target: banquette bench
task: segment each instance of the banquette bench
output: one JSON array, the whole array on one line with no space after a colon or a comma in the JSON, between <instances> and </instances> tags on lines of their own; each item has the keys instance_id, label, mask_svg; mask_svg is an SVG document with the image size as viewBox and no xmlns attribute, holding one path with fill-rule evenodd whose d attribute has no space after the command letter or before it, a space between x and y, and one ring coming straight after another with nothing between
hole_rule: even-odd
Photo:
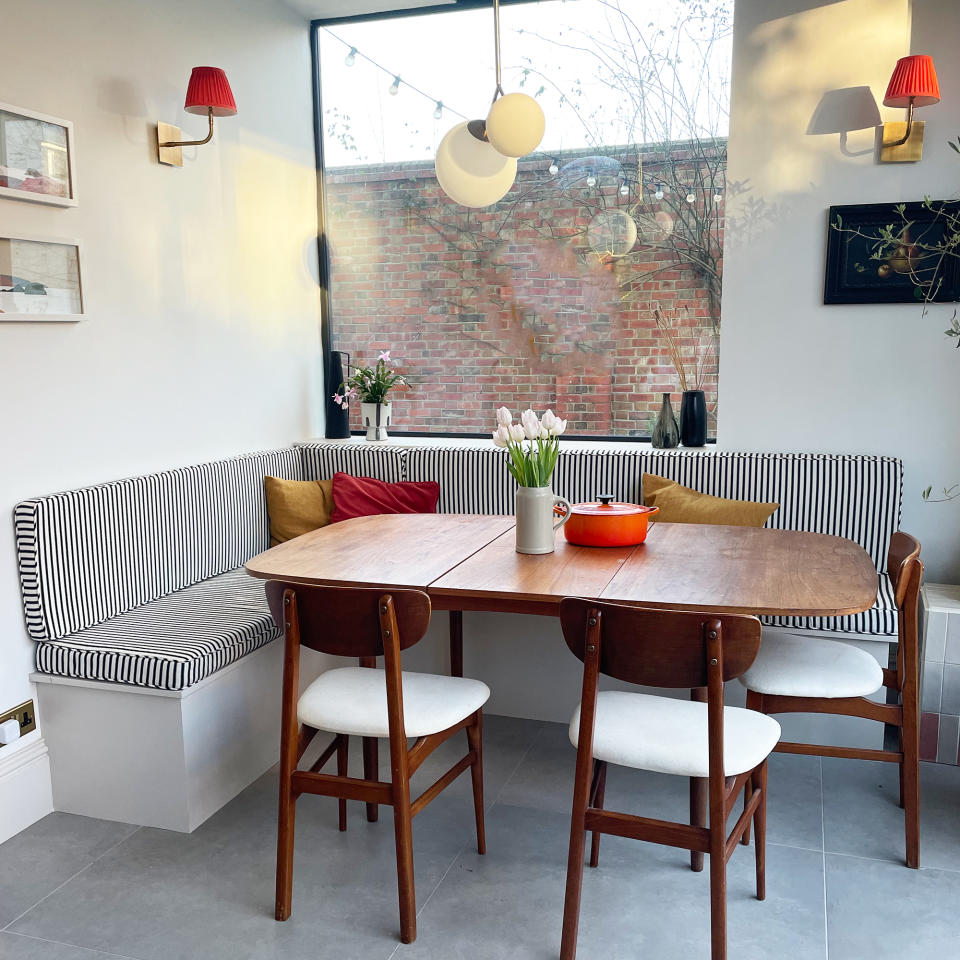
<instances>
[{"instance_id":1,"label":"banquette bench","mask_svg":"<svg viewBox=\"0 0 960 960\"><path fill-rule=\"evenodd\" d=\"M56 810L190 831L277 761L280 650L261 584L244 574L243 564L270 544L263 478L320 479L339 471L387 480L438 480L441 512L513 514L515 491L500 450L480 444L368 444L338 441L303 444L27 500L15 506L14 521L27 634L36 642L37 684L41 725L50 754ZM710 449L661 451L631 443L615 450L567 441L559 459L552 486L573 503L610 491L619 500L639 502L642 474L654 473L716 496L780 502L767 526L842 535L863 544L878 569L878 601L872 610L858 616L807 621L784 619L769 623L769 629L800 630L886 644L896 640L896 612L884 567L887 545L899 522L902 467L889 457L739 453ZM320 660L302 678L305 684L326 665Z\"/></svg>"}]
</instances>

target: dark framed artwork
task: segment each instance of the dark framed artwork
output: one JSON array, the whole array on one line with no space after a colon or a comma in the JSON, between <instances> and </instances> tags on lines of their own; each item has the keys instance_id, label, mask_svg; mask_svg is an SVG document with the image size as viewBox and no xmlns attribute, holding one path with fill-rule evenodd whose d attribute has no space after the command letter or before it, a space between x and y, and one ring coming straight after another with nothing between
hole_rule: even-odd
<instances>
[{"instance_id":1,"label":"dark framed artwork","mask_svg":"<svg viewBox=\"0 0 960 960\"><path fill-rule=\"evenodd\" d=\"M956 232L957 205L948 201L831 206L829 210L824 296L824 304L855 304L949 302L960 300L960 257L942 255L937 249L945 239Z\"/></svg>"}]
</instances>

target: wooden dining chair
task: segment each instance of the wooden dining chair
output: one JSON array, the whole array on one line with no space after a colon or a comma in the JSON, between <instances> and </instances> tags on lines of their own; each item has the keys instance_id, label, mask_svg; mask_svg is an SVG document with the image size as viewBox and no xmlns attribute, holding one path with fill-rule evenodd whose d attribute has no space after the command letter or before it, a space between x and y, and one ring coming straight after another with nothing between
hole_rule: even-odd
<instances>
[{"instance_id":1,"label":"wooden dining chair","mask_svg":"<svg viewBox=\"0 0 960 960\"><path fill-rule=\"evenodd\" d=\"M905 811L906 866L917 869L919 862L919 655L918 600L923 571L918 540L903 532L895 532L890 542L887 565L893 587L898 617L898 642L896 669L883 669L869 653L838 640L786 635L767 635L752 667L739 679L747 687L747 708L767 714L794 712L829 714L860 717L894 725L898 730L898 750L871 749L788 742L781 742L776 749L788 753L894 762L900 767L900 805ZM868 697L883 688L894 691L897 704L876 703Z\"/></svg>"},{"instance_id":2,"label":"wooden dining chair","mask_svg":"<svg viewBox=\"0 0 960 960\"><path fill-rule=\"evenodd\" d=\"M401 671L401 652L421 640L430 622L430 598L420 590L328 587L270 581L265 587L272 614L285 633L276 894L276 920L286 920L291 914L295 803L302 793L339 797L339 830L346 830L346 800L393 806L398 878L401 941L408 944L416 939L416 914L411 820L467 769L471 769L478 851L485 854L482 763L482 707L491 693L482 681ZM466 731L469 752L412 802L409 779L432 751L462 728ZM347 765L349 736L389 739L391 782L381 782L365 751L365 778L350 778ZM332 655L360 658L361 666L331 669L314 680L298 698L300 650L304 646ZM299 761L319 729L336 735L309 770L298 770ZM337 757L337 774L320 772L335 753ZM377 669L375 657L383 655L385 670ZM408 750L407 737L416 738Z\"/></svg>"},{"instance_id":3,"label":"wooden dining chair","mask_svg":"<svg viewBox=\"0 0 960 960\"><path fill-rule=\"evenodd\" d=\"M581 703L570 724L570 739L577 748L577 756L560 960L575 960L586 832L592 832L591 867L599 863L599 836L605 833L683 848L710 855L712 960L726 959L726 865L752 818L756 832L756 898L765 899L766 759L780 736L780 725L771 718L744 709L724 706L724 681L738 677L750 666L760 646L761 626L756 617L711 615L640 608L569 598L561 602L561 624L566 644L584 664ZM688 777L708 779L709 823L706 827L603 810L607 763ZM706 703L638 693L597 690L600 674L635 684L657 687L707 689ZM728 836L726 829L727 816L743 790L746 807Z\"/></svg>"}]
</instances>

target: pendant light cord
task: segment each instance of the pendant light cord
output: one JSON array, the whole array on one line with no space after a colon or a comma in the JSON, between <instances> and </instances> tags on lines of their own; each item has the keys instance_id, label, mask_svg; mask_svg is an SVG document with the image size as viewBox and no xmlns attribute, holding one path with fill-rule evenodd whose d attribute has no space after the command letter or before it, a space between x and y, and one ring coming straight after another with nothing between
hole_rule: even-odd
<instances>
[{"instance_id":1,"label":"pendant light cord","mask_svg":"<svg viewBox=\"0 0 960 960\"><path fill-rule=\"evenodd\" d=\"M501 66L500 33L500 22L499 15L500 7L499 0L493 0L494 24L495 69L496 85L495 91L492 102L496 102L498 97L504 95L504 91L502 87Z\"/></svg>"}]
</instances>

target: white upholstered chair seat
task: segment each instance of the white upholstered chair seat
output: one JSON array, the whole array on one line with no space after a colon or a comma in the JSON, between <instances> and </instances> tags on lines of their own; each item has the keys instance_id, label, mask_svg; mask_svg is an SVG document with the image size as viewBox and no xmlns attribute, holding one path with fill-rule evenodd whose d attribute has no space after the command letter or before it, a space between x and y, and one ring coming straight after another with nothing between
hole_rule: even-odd
<instances>
[{"instance_id":1,"label":"white upholstered chair seat","mask_svg":"<svg viewBox=\"0 0 960 960\"><path fill-rule=\"evenodd\" d=\"M624 766L689 777L708 777L709 767L707 704L668 697L617 691L606 691L598 694L593 749L593 758ZM756 712L734 707L724 707L724 773L728 777L756 768L769 754L780 738L780 725L772 718ZM578 706L570 725L569 734L574 747L578 745L580 710Z\"/></svg>"},{"instance_id":2,"label":"white upholstered chair seat","mask_svg":"<svg viewBox=\"0 0 960 960\"><path fill-rule=\"evenodd\" d=\"M765 635L758 655L751 667L740 677L740 681L747 689L761 694L821 698L836 698L868 696L883 686L882 668L869 653L840 641L814 637L796 637L789 635Z\"/></svg>"},{"instance_id":3,"label":"white upholstered chair seat","mask_svg":"<svg viewBox=\"0 0 960 960\"><path fill-rule=\"evenodd\" d=\"M386 738L389 734L385 671L378 669L352 667L329 670L310 684L298 700L298 716L301 723L320 730L351 735ZM483 683L474 679L408 672L402 672L402 689L405 731L408 737L419 737L440 732L475 713L489 698L491 690Z\"/></svg>"}]
</instances>

